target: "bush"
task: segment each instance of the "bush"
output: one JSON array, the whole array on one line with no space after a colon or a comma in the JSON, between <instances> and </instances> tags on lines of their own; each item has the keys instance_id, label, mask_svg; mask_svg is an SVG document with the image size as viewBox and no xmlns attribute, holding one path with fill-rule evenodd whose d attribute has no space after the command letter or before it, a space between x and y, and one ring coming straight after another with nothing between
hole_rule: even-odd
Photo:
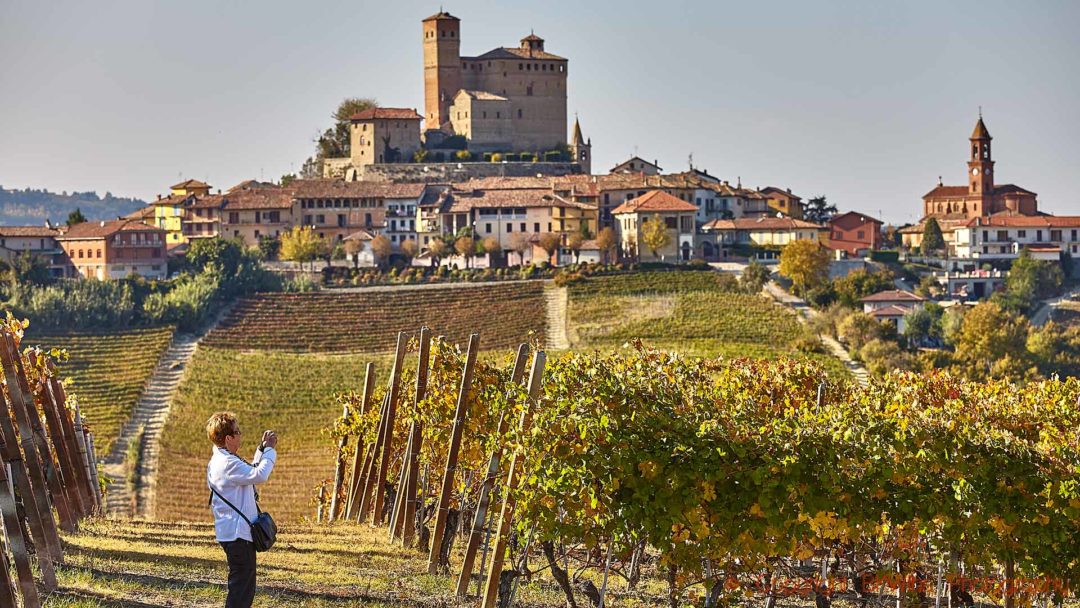
<instances>
[{"instance_id":1,"label":"bush","mask_svg":"<svg viewBox=\"0 0 1080 608\"><path fill-rule=\"evenodd\" d=\"M465 150L461 150L456 152L454 156L458 161L467 162L472 160L472 155L469 151Z\"/></svg>"},{"instance_id":2,"label":"bush","mask_svg":"<svg viewBox=\"0 0 1080 608\"><path fill-rule=\"evenodd\" d=\"M167 293L160 293L149 295L144 303L144 314L147 322L154 324L175 323L181 330L190 331L196 329L208 316L220 292L220 278L213 273L205 271L196 275L186 275L177 280Z\"/></svg>"},{"instance_id":3,"label":"bush","mask_svg":"<svg viewBox=\"0 0 1080 608\"><path fill-rule=\"evenodd\" d=\"M422 163L427 162L428 157L429 153L426 149L420 149L415 152L413 156L414 162L418 163Z\"/></svg>"},{"instance_id":4,"label":"bush","mask_svg":"<svg viewBox=\"0 0 1080 608\"><path fill-rule=\"evenodd\" d=\"M490 155L489 160L495 163L499 163L503 162L504 158L503 153L495 153Z\"/></svg>"},{"instance_id":5,"label":"bush","mask_svg":"<svg viewBox=\"0 0 1080 608\"><path fill-rule=\"evenodd\" d=\"M78 330L96 328L110 329L129 326L136 318L137 308L132 286L126 281L100 281L93 279L81 279L62 282L51 286L39 287L28 285L18 285L13 288L9 306L16 316L33 318L35 328L47 330Z\"/></svg>"},{"instance_id":6,"label":"bush","mask_svg":"<svg viewBox=\"0 0 1080 608\"><path fill-rule=\"evenodd\" d=\"M301 293L319 291L319 284L307 274L301 274L293 278L286 280L283 285L282 291L292 293Z\"/></svg>"}]
</instances>

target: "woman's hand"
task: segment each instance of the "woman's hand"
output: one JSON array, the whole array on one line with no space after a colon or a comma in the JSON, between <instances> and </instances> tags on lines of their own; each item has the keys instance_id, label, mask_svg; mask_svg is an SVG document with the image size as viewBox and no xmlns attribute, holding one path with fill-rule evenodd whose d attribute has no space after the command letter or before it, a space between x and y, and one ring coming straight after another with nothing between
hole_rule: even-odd
<instances>
[{"instance_id":1,"label":"woman's hand","mask_svg":"<svg viewBox=\"0 0 1080 608\"><path fill-rule=\"evenodd\" d=\"M278 438L277 437L276 432L269 430L265 430L263 436L261 446L264 448L276 448Z\"/></svg>"}]
</instances>

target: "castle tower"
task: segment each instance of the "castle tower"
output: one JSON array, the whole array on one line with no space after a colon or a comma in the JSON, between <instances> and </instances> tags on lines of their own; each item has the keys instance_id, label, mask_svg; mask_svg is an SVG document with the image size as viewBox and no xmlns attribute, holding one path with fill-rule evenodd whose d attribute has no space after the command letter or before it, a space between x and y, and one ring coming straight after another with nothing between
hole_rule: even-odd
<instances>
[{"instance_id":1,"label":"castle tower","mask_svg":"<svg viewBox=\"0 0 1080 608\"><path fill-rule=\"evenodd\" d=\"M980 116L970 139L971 147L971 154L968 167L969 195L979 197L978 207L974 210L976 215L990 215L994 191L993 174L993 162L991 152L991 137L983 121L980 112Z\"/></svg>"},{"instance_id":2,"label":"castle tower","mask_svg":"<svg viewBox=\"0 0 1080 608\"><path fill-rule=\"evenodd\" d=\"M570 150L573 156L574 162L577 162L581 167L584 174L591 174L591 139L587 142L583 137L578 119L575 116L575 121L571 141Z\"/></svg>"},{"instance_id":3,"label":"castle tower","mask_svg":"<svg viewBox=\"0 0 1080 608\"><path fill-rule=\"evenodd\" d=\"M455 95L462 87L462 80L460 50L460 20L447 12L442 11L423 20L424 85L425 89L425 130L439 129L450 120L449 108Z\"/></svg>"}]
</instances>

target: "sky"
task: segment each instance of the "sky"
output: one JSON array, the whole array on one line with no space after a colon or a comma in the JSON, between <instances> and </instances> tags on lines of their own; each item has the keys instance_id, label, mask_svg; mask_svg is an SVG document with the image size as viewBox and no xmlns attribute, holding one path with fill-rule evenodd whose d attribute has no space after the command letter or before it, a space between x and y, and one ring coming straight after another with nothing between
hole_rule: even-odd
<instances>
[{"instance_id":1,"label":"sky","mask_svg":"<svg viewBox=\"0 0 1080 608\"><path fill-rule=\"evenodd\" d=\"M942 176L946 184L966 184L967 143L980 109L994 139L995 179L1037 191L1044 212L1080 215L1080 65L1080 2L1072 1L738 2L547 0L543 2L446 0L440 6L461 19L462 55L477 55L500 46L514 46L532 30L545 39L547 51L569 58L568 113L579 116L585 136L593 140L593 172L603 172L635 153L673 172L693 166L748 187L780 186L806 198L823 194L842 210L858 210L895 223L914 222L921 216L921 198ZM421 19L441 9L438 2L173 0L0 0L0 185L154 198L180 179L198 178L223 189L249 178L272 180L297 169L314 151L313 137L330 125L333 108L345 97L373 97L383 106L423 108Z\"/></svg>"}]
</instances>

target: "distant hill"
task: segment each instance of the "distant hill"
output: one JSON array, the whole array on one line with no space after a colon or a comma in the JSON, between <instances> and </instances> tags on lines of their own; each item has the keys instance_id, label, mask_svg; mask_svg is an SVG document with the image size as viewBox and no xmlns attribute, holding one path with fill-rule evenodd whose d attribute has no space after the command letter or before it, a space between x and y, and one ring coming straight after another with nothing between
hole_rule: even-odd
<instances>
[{"instance_id":1,"label":"distant hill","mask_svg":"<svg viewBox=\"0 0 1080 608\"><path fill-rule=\"evenodd\" d=\"M139 199L116 197L107 192L103 197L94 192L53 193L46 190L25 189L21 190L6 189L0 186L0 225L43 225L47 219L55 224L66 221L68 214L78 208L88 220L114 219L118 216L126 215L147 205L145 201Z\"/></svg>"}]
</instances>

